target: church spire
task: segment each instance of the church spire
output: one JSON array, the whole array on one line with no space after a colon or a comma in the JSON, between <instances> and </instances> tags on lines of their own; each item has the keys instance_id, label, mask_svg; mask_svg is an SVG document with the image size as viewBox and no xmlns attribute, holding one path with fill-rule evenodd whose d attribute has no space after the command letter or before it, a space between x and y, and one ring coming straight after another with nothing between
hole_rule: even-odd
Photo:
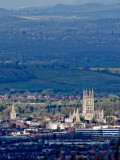
<instances>
[{"instance_id":1,"label":"church spire","mask_svg":"<svg viewBox=\"0 0 120 160\"><path fill-rule=\"evenodd\" d=\"M104 116L104 112L102 108L101 115L103 119Z\"/></svg>"},{"instance_id":2,"label":"church spire","mask_svg":"<svg viewBox=\"0 0 120 160\"><path fill-rule=\"evenodd\" d=\"M14 102L12 105L12 110L10 116L11 119L16 119L16 113L14 105Z\"/></svg>"}]
</instances>

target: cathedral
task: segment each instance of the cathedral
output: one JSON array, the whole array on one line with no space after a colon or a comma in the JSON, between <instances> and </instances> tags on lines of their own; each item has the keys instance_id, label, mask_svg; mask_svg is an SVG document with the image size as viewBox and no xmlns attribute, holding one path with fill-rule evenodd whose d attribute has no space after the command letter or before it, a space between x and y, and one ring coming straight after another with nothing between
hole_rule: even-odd
<instances>
[{"instance_id":1,"label":"cathedral","mask_svg":"<svg viewBox=\"0 0 120 160\"><path fill-rule=\"evenodd\" d=\"M12 110L10 114L10 119L11 119L15 120L16 118L16 113L14 105L14 102L12 105Z\"/></svg>"},{"instance_id":2,"label":"cathedral","mask_svg":"<svg viewBox=\"0 0 120 160\"><path fill-rule=\"evenodd\" d=\"M95 110L94 107L94 94L93 89L91 90L83 90L83 102L82 115L86 121L87 120L92 121L100 123L106 123L104 119L104 114L103 110ZM75 110L74 111L72 115L70 112L69 118L66 118L66 122L80 122L80 116L78 108Z\"/></svg>"},{"instance_id":3,"label":"cathedral","mask_svg":"<svg viewBox=\"0 0 120 160\"><path fill-rule=\"evenodd\" d=\"M87 90L83 90L83 108L82 113L86 121L87 120L92 121L101 122L105 123L104 118L104 114L103 110L96 110L95 112L94 107L94 93L92 88L92 92L90 89L89 92Z\"/></svg>"}]
</instances>

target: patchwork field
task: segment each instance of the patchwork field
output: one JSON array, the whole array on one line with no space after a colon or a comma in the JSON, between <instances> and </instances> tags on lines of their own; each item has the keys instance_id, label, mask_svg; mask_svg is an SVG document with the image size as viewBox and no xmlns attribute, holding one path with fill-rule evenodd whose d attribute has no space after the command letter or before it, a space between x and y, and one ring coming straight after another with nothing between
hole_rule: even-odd
<instances>
[{"instance_id":1,"label":"patchwork field","mask_svg":"<svg viewBox=\"0 0 120 160\"><path fill-rule=\"evenodd\" d=\"M102 71L98 71L98 69L92 69L88 70L80 69L73 69L69 70L65 69L32 69L31 71L35 78L32 79L28 81L23 82L9 83L0 83L0 88L3 89L11 89L9 88L16 89L28 89L32 91L40 91L46 89L53 89L58 93L60 92L72 94L76 94L81 93L83 89L88 88L92 88L94 89L96 93L106 92L109 93L120 94L120 77L119 73L117 74L115 69L111 69L112 72L108 72L102 69L100 70ZM114 72L116 73L111 73Z\"/></svg>"}]
</instances>

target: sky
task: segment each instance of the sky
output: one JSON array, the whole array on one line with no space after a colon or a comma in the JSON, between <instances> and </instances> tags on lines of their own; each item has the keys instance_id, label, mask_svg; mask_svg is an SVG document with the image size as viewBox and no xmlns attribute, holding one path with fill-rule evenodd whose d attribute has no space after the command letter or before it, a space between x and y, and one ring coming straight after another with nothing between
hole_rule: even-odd
<instances>
[{"instance_id":1,"label":"sky","mask_svg":"<svg viewBox=\"0 0 120 160\"><path fill-rule=\"evenodd\" d=\"M13 9L17 9L27 7L35 7L50 6L55 5L59 3L70 4L76 4L91 3L103 3L107 4L116 3L120 1L120 0L0 0L0 8Z\"/></svg>"}]
</instances>

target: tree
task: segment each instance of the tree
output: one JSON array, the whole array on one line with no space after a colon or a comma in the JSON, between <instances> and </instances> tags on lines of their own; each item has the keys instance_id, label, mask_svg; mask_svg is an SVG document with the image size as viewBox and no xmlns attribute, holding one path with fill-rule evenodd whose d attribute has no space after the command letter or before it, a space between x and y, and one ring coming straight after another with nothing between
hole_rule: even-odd
<instances>
[{"instance_id":1,"label":"tree","mask_svg":"<svg viewBox=\"0 0 120 160\"><path fill-rule=\"evenodd\" d=\"M81 116L80 119L81 122L85 121L84 117Z\"/></svg>"}]
</instances>

